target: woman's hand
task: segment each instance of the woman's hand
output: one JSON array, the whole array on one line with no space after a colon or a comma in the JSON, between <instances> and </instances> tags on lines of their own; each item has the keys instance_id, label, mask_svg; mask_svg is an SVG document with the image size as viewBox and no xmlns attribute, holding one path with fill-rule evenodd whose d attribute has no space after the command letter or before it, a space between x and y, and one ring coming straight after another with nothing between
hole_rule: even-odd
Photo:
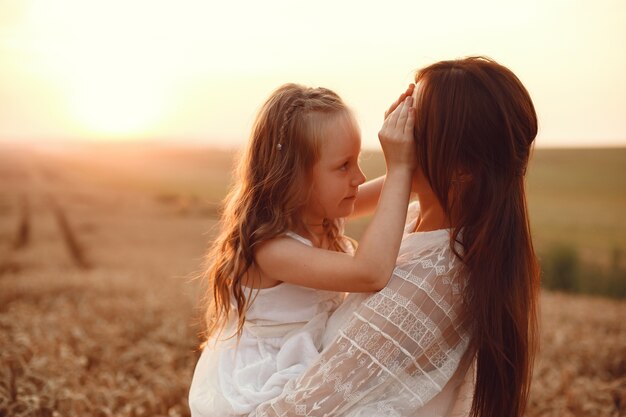
<instances>
[{"instance_id":1,"label":"woman's hand","mask_svg":"<svg viewBox=\"0 0 626 417\"><path fill-rule=\"evenodd\" d=\"M415 108L412 106L413 100L412 94L414 86L412 84L389 109L382 127L378 134L384 154L388 171L398 168L407 168L412 171L416 165L416 149L413 130L415 122Z\"/></svg>"}]
</instances>

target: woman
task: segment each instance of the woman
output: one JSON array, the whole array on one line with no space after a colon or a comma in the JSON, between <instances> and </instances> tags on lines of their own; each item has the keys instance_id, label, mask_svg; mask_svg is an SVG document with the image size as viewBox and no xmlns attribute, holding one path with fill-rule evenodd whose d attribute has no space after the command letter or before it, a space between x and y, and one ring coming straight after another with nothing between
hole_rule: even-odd
<instances>
[{"instance_id":1,"label":"woman","mask_svg":"<svg viewBox=\"0 0 626 417\"><path fill-rule=\"evenodd\" d=\"M439 62L417 72L415 94L416 111L415 134L418 164L413 180L413 190L418 194L419 204L410 207L407 226L394 273L384 289L371 296L355 294L350 296L329 322L326 346L318 360L297 379L287 385L281 396L260 406L253 416L522 416L527 402L537 337L537 316L539 273L530 235L524 189L524 176L532 144L537 132L536 112L527 91L511 71L487 58L473 57L460 60Z\"/></svg>"}]
</instances>

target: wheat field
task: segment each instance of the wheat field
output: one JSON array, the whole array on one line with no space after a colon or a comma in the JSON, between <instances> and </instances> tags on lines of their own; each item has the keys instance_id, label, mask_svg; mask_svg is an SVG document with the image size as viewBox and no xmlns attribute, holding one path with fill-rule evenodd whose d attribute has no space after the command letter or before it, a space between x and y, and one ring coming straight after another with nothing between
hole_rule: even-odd
<instances>
[{"instance_id":1,"label":"wheat field","mask_svg":"<svg viewBox=\"0 0 626 417\"><path fill-rule=\"evenodd\" d=\"M188 416L187 393L198 352L203 282L195 278L202 272L203 255L215 232L217 206L229 183L231 157L222 152L167 151L146 153L140 149L55 152L6 147L0 150L0 416ZM542 292L541 349L535 370L528 416L626 416L626 301L547 292Z\"/></svg>"}]
</instances>

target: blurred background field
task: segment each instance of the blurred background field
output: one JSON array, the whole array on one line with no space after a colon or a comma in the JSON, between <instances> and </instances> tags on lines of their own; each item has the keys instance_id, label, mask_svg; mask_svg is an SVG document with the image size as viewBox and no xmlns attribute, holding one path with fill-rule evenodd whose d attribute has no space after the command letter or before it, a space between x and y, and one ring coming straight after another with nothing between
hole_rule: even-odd
<instances>
[{"instance_id":1,"label":"blurred background field","mask_svg":"<svg viewBox=\"0 0 626 417\"><path fill-rule=\"evenodd\" d=\"M193 279L201 273L204 252L216 230L220 203L229 186L235 152L195 147L165 147L110 143L98 145L79 145L69 148L0 147L0 416L188 416L186 396L197 355L201 319L198 307L204 283ZM537 363L528 416L626 416L626 219L626 148L607 149L536 149L528 173L528 200L535 243L542 262L544 292L542 296L542 350ZM369 179L385 172L380 153L364 152L361 164ZM348 234L358 239L368 221L364 219L348 224Z\"/></svg>"},{"instance_id":2,"label":"blurred background field","mask_svg":"<svg viewBox=\"0 0 626 417\"><path fill-rule=\"evenodd\" d=\"M529 165L527 179L527 197L535 246L542 262L543 282L545 288L626 298L626 148L594 149L536 149ZM363 156L363 167L367 174L384 175L384 162L381 154L373 153ZM361 223L352 229L355 235L359 235L365 224Z\"/></svg>"}]
</instances>

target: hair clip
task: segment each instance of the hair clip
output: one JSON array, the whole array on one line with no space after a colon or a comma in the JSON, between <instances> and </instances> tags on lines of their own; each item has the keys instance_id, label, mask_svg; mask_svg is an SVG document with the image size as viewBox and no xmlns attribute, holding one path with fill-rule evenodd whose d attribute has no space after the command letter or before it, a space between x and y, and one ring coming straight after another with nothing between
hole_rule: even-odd
<instances>
[{"instance_id":1,"label":"hair clip","mask_svg":"<svg viewBox=\"0 0 626 417\"><path fill-rule=\"evenodd\" d=\"M282 149L282 144L280 143L278 143L276 147L278 151L281 151Z\"/></svg>"}]
</instances>

